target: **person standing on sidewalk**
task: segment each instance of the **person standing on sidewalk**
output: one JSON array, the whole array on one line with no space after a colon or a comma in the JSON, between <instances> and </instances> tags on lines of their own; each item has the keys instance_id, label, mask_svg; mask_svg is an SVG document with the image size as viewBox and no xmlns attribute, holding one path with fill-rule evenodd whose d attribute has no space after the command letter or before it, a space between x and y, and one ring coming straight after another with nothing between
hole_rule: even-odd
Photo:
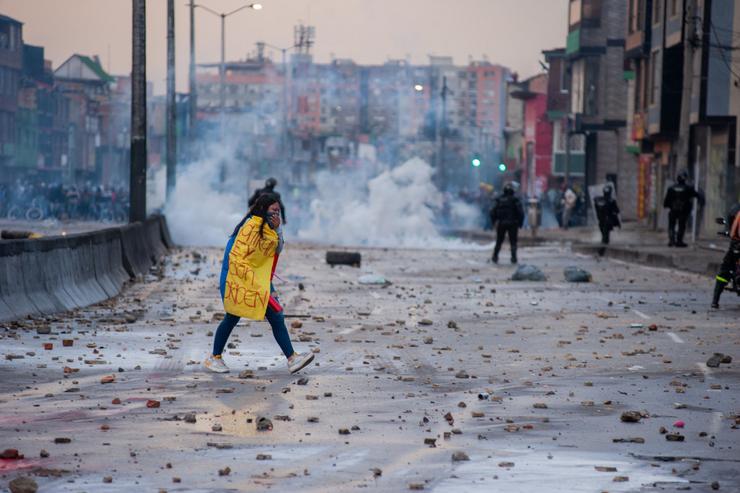
<instances>
[{"instance_id":1,"label":"person standing on sidewalk","mask_svg":"<svg viewBox=\"0 0 740 493\"><path fill-rule=\"evenodd\" d=\"M566 186L565 190L563 194L562 203L562 219L561 224L563 229L568 229L570 224L572 215L576 205L578 197L571 187Z\"/></svg>"},{"instance_id":2,"label":"person standing on sidewalk","mask_svg":"<svg viewBox=\"0 0 740 493\"><path fill-rule=\"evenodd\" d=\"M511 251L511 264L517 264L517 247L518 229L523 226L524 216L524 212L522 204L519 198L514 195L514 187L510 184L506 184L503 189L502 194L494 200L494 205L490 212L492 224L496 227L496 242L492 258L493 263L498 263L499 253L506 235L508 234Z\"/></svg>"},{"instance_id":3,"label":"person standing on sidewalk","mask_svg":"<svg viewBox=\"0 0 740 493\"><path fill-rule=\"evenodd\" d=\"M685 247L689 246L683 240L687 222L692 210L694 197L698 199L700 205L704 204L703 196L696 191L693 186L687 185L687 174L683 172L677 176L676 183L668 189L664 201L664 208L669 208L669 223L668 228L669 240L668 247Z\"/></svg>"},{"instance_id":4,"label":"person standing on sidewalk","mask_svg":"<svg viewBox=\"0 0 740 493\"><path fill-rule=\"evenodd\" d=\"M602 237L601 242L604 245L608 245L610 240L610 231L616 227L621 227L621 222L619 216L619 209L616 201L612 196L612 186L606 185L603 189L603 195L594 199L594 205Z\"/></svg>"},{"instance_id":5,"label":"person standing on sidewalk","mask_svg":"<svg viewBox=\"0 0 740 493\"><path fill-rule=\"evenodd\" d=\"M728 218L730 244L729 248L723 259L719 272L716 279L711 307L716 309L719 308L719 300L722 293L725 288L730 281L736 274L737 263L740 259L740 203L738 203L732 209Z\"/></svg>"},{"instance_id":6,"label":"person standing on sidewalk","mask_svg":"<svg viewBox=\"0 0 740 493\"><path fill-rule=\"evenodd\" d=\"M311 363L314 358L313 353L299 354L293 349L285 322L283 309L275 295L272 279L276 265L284 244L281 227L279 198L273 193L265 193L259 196L247 214L235 228L226 246L220 279L220 291L226 313L215 334L212 353L204 362L205 369L219 373L227 373L229 369L224 362L222 356L223 350L232 331L242 316L258 321L266 318L270 325L275 339L287 359L287 363L290 373L295 373Z\"/></svg>"}]
</instances>

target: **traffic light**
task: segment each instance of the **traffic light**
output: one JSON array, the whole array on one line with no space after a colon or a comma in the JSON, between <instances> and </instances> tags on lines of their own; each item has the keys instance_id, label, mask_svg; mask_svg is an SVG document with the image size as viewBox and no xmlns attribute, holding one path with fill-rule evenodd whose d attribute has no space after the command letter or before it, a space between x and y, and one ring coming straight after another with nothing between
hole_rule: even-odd
<instances>
[{"instance_id":1,"label":"traffic light","mask_svg":"<svg viewBox=\"0 0 740 493\"><path fill-rule=\"evenodd\" d=\"M481 166L482 162L479 155L477 154L476 154L472 157L471 161L471 165L476 168Z\"/></svg>"},{"instance_id":2,"label":"traffic light","mask_svg":"<svg viewBox=\"0 0 740 493\"><path fill-rule=\"evenodd\" d=\"M507 169L507 168L506 164L502 162L498 166L499 171L502 173L506 171Z\"/></svg>"}]
</instances>

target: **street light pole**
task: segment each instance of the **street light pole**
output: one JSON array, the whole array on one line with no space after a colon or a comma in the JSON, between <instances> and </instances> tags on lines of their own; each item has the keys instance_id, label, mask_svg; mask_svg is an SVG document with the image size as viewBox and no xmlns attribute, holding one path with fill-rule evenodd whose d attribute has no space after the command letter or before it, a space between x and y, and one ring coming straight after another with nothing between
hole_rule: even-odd
<instances>
[{"instance_id":1,"label":"street light pole","mask_svg":"<svg viewBox=\"0 0 740 493\"><path fill-rule=\"evenodd\" d=\"M191 145L194 140L195 134L195 126L197 115L197 96L196 73L195 48L195 27L194 23L195 19L195 4L194 0L190 0L189 6L190 14L190 54L189 77L189 88L190 92L189 103L189 126L188 126Z\"/></svg>"},{"instance_id":2,"label":"street light pole","mask_svg":"<svg viewBox=\"0 0 740 493\"><path fill-rule=\"evenodd\" d=\"M146 66L146 0L132 0L132 75L131 80L132 88L131 111L130 168L130 199L129 222L145 221L146 217L146 185L147 163L147 149Z\"/></svg>"},{"instance_id":3,"label":"street light pole","mask_svg":"<svg viewBox=\"0 0 740 493\"><path fill-rule=\"evenodd\" d=\"M176 162L177 158L176 135L176 98L175 75L175 23L174 0L167 0L167 100L166 163L166 196L168 200L175 188L176 180Z\"/></svg>"},{"instance_id":4,"label":"street light pole","mask_svg":"<svg viewBox=\"0 0 740 493\"><path fill-rule=\"evenodd\" d=\"M220 14L221 20L221 49L220 72L220 110L221 130L222 138L224 133L225 107L225 22L226 14Z\"/></svg>"}]
</instances>

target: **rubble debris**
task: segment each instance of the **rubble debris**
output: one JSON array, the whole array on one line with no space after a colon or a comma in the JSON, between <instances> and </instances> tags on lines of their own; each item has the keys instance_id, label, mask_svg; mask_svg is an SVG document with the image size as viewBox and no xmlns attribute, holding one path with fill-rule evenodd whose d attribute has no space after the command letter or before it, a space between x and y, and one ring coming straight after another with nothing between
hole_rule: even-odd
<instances>
[{"instance_id":1,"label":"rubble debris","mask_svg":"<svg viewBox=\"0 0 740 493\"><path fill-rule=\"evenodd\" d=\"M685 439L685 437L679 433L669 433L665 435L665 437L667 441L676 442L683 442Z\"/></svg>"},{"instance_id":2,"label":"rubble debris","mask_svg":"<svg viewBox=\"0 0 740 493\"><path fill-rule=\"evenodd\" d=\"M643 418L643 414L639 411L626 411L621 414L620 421L628 423L638 423Z\"/></svg>"},{"instance_id":3,"label":"rubble debris","mask_svg":"<svg viewBox=\"0 0 740 493\"><path fill-rule=\"evenodd\" d=\"M256 422L256 427L257 431L270 431L273 429L273 425L271 420L265 417L259 417Z\"/></svg>"},{"instance_id":4,"label":"rubble debris","mask_svg":"<svg viewBox=\"0 0 740 493\"><path fill-rule=\"evenodd\" d=\"M358 283L364 285L371 285L390 286L392 283L382 276L378 274L368 273L358 277Z\"/></svg>"},{"instance_id":5,"label":"rubble debris","mask_svg":"<svg viewBox=\"0 0 740 493\"><path fill-rule=\"evenodd\" d=\"M563 270L564 277L567 282L576 283L586 283L591 282L592 278L591 273L579 267L575 266L568 266Z\"/></svg>"},{"instance_id":6,"label":"rubble debris","mask_svg":"<svg viewBox=\"0 0 740 493\"><path fill-rule=\"evenodd\" d=\"M1 453L0 454L0 459L7 460L20 460L24 458L24 455L19 453L20 452L16 449L6 449Z\"/></svg>"},{"instance_id":7,"label":"rubble debris","mask_svg":"<svg viewBox=\"0 0 740 493\"><path fill-rule=\"evenodd\" d=\"M36 493L38 490L38 485L31 477L21 476L16 478L9 482L8 486L11 493Z\"/></svg>"},{"instance_id":8,"label":"rubble debris","mask_svg":"<svg viewBox=\"0 0 740 493\"><path fill-rule=\"evenodd\" d=\"M732 357L728 355L721 353L715 353L706 361L706 366L711 368L715 368L719 367L721 363L724 364L730 364L732 361Z\"/></svg>"},{"instance_id":9,"label":"rubble debris","mask_svg":"<svg viewBox=\"0 0 740 493\"><path fill-rule=\"evenodd\" d=\"M455 462L464 461L468 461L470 460L469 455L462 451L457 451L452 453L452 461Z\"/></svg>"},{"instance_id":10,"label":"rubble debris","mask_svg":"<svg viewBox=\"0 0 740 493\"><path fill-rule=\"evenodd\" d=\"M514 273L511 277L511 281L545 281L546 277L542 271L537 267L532 265L524 264L520 264Z\"/></svg>"}]
</instances>

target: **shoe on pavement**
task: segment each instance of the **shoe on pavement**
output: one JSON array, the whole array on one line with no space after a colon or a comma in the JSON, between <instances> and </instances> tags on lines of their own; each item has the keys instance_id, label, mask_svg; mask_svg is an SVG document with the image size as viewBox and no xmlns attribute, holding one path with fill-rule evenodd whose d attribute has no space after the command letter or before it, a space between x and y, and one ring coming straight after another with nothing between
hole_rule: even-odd
<instances>
[{"instance_id":1,"label":"shoe on pavement","mask_svg":"<svg viewBox=\"0 0 740 493\"><path fill-rule=\"evenodd\" d=\"M680 243L676 243L675 246L681 248L685 248L689 245L683 242L678 242Z\"/></svg>"},{"instance_id":2,"label":"shoe on pavement","mask_svg":"<svg viewBox=\"0 0 740 493\"><path fill-rule=\"evenodd\" d=\"M204 367L209 370L216 373L228 373L230 370L226 365L221 357L217 357L213 355L209 355L203 363Z\"/></svg>"},{"instance_id":3,"label":"shoe on pavement","mask_svg":"<svg viewBox=\"0 0 740 493\"><path fill-rule=\"evenodd\" d=\"M287 364L290 372L292 374L297 372L304 368L311 363L314 359L314 353L305 353L303 354L295 352L288 360Z\"/></svg>"},{"instance_id":4,"label":"shoe on pavement","mask_svg":"<svg viewBox=\"0 0 740 493\"><path fill-rule=\"evenodd\" d=\"M498 258L497 256L493 256L492 259L491 259L494 264L498 264Z\"/></svg>"},{"instance_id":5,"label":"shoe on pavement","mask_svg":"<svg viewBox=\"0 0 740 493\"><path fill-rule=\"evenodd\" d=\"M714 302L711 304L711 308L714 309L719 309L719 304L715 302Z\"/></svg>"}]
</instances>

